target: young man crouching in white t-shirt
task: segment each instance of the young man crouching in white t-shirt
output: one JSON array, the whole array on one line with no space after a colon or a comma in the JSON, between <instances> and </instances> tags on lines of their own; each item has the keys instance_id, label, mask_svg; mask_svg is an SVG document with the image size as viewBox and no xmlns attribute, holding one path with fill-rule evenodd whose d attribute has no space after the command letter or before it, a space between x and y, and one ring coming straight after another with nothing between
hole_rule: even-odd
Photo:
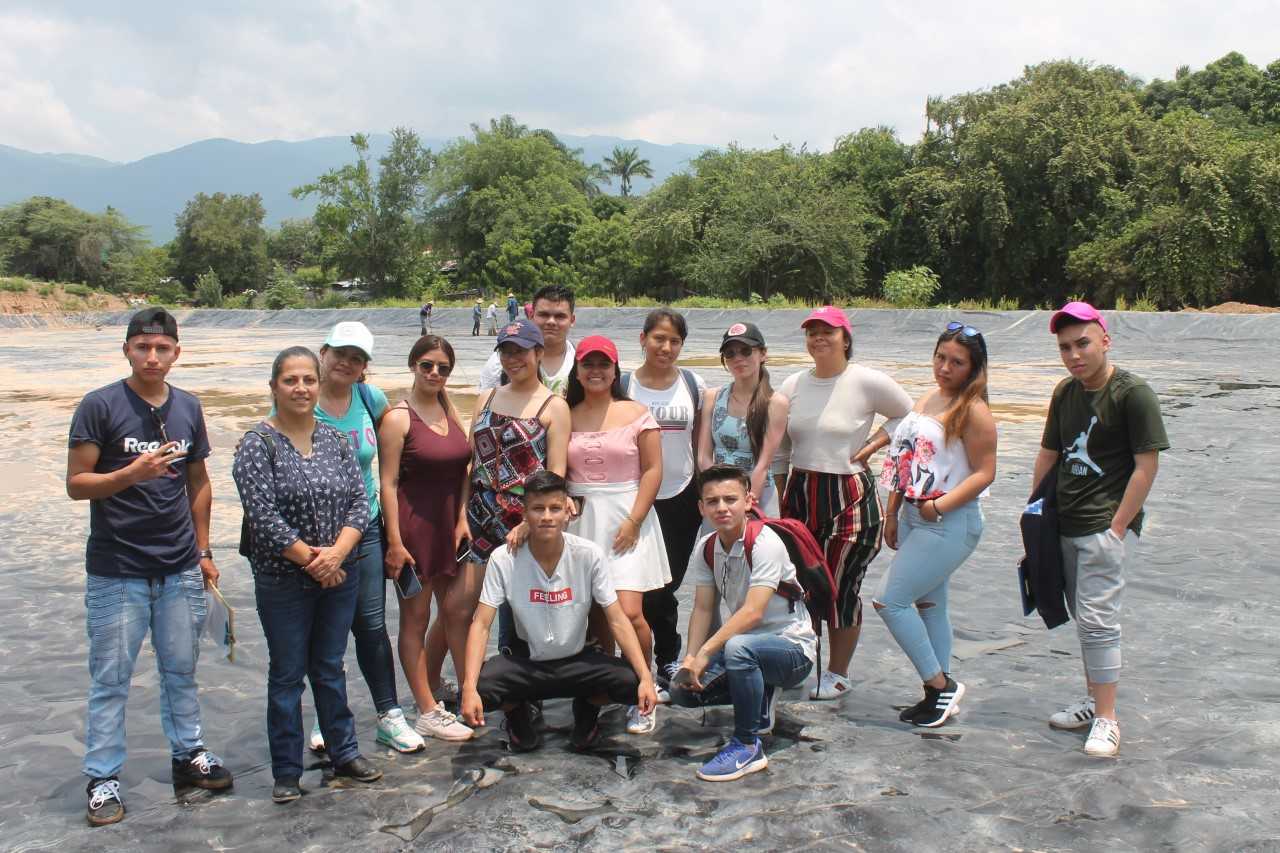
<instances>
[{"instance_id":1,"label":"young man crouching in white t-shirt","mask_svg":"<svg viewBox=\"0 0 1280 853\"><path fill-rule=\"evenodd\" d=\"M600 706L609 702L639 706L643 713L650 713L657 701L651 673L634 631L619 602L599 547L586 539L564 533L569 517L568 489L563 478L544 469L525 481L525 520L529 527L529 539L513 553L505 544L490 556L480 597L468 635L461 709L463 718L473 726L484 726L484 712L501 709L506 713L511 749L524 752L539 747L541 738L533 725L529 702L572 697L574 722L570 745L579 750L590 747L599 734L597 722ZM495 614L504 603L512 606L517 640L513 653L483 660ZM593 602L602 607L626 661L604 654L594 647L585 648L589 612Z\"/></svg>"},{"instance_id":2,"label":"young man crouching in white t-shirt","mask_svg":"<svg viewBox=\"0 0 1280 853\"><path fill-rule=\"evenodd\" d=\"M807 610L778 593L780 585L797 583L796 572L781 538L767 527L760 530L748 560L744 543L749 483L747 473L733 465L713 465L699 474L700 510L715 531L699 539L691 555L686 576L697 586L689 625L687 655L670 688L672 704L688 707L733 704L735 733L726 746L696 773L706 781L730 781L766 768L768 763L759 735L772 732L777 691L802 685L816 661L816 639ZM732 614L717 631L710 631L722 599ZM705 545L714 536L713 567L706 564Z\"/></svg>"}]
</instances>

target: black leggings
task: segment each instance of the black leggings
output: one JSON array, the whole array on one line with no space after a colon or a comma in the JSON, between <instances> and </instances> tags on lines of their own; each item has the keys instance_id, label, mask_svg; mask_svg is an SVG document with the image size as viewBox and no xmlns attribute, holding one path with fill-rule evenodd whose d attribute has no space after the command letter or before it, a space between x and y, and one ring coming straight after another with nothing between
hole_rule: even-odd
<instances>
[{"instance_id":1,"label":"black leggings","mask_svg":"<svg viewBox=\"0 0 1280 853\"><path fill-rule=\"evenodd\" d=\"M513 655L500 654L490 658L484 663L478 678L477 690L485 710L496 710L507 704L559 698L588 698L602 694L608 696L610 701L628 705L636 704L639 679L629 664L619 658L605 655L594 647L588 647L575 655L557 660L537 661Z\"/></svg>"},{"instance_id":2,"label":"black leggings","mask_svg":"<svg viewBox=\"0 0 1280 853\"><path fill-rule=\"evenodd\" d=\"M643 597L643 614L653 633L655 661L660 668L670 663L679 661L682 643L676 594L684 578L702 520L698 507L698 495L695 477L682 492L670 498L655 501L654 506L662 531L672 579L665 587L646 592Z\"/></svg>"}]
</instances>

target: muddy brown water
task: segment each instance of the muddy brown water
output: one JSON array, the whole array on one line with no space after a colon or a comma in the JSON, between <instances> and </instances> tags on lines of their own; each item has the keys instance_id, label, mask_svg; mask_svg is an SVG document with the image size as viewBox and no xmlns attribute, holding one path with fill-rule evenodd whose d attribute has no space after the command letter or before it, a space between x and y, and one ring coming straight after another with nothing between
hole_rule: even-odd
<instances>
[{"instance_id":1,"label":"muddy brown water","mask_svg":"<svg viewBox=\"0 0 1280 853\"><path fill-rule=\"evenodd\" d=\"M418 756L397 756L373 743L374 712L351 649L348 655L349 690L363 750L387 773L370 788L328 784L323 760L310 757L303 800L286 808L273 805L264 725L266 657L247 565L235 554L240 515L228 468L235 441L267 408L265 385L271 356L285 345L322 342L324 330L301 315L269 315L237 329L215 314L183 316L183 355L170 380L202 398L213 443L214 544L241 640L232 664L204 645L199 673L206 739L237 775L233 793L211 797L173 791L159 719L155 656L144 646L134 677L128 716L129 759L121 779L129 815L119 826L93 831L84 826L83 733L87 679L82 558L89 508L64 496L65 437L72 410L83 392L124 376L120 326L6 329L0 344L0 678L4 850L512 849L855 849L1260 850L1280 847L1280 798L1273 757L1280 750L1277 573L1280 449L1279 318L1117 317L1114 359L1148 378L1162 400L1173 449L1163 455L1140 555L1129 577L1124 611L1126 670L1121 690L1122 752L1118 760L1092 760L1081 754L1082 735L1049 730L1045 717L1081 692L1077 641L1071 624L1050 632L1020 613L1012 566L1019 553L1016 525L1050 390L1063 375L1041 314L986 314L967 319L987 331L993 358L991 398L1000 427L999 470L985 506L986 528L980 547L951 582L957 676L969 686L961 717L934 733L898 724L896 709L916 700L920 684L871 609L853 667L854 692L839 705L810 702L800 690L785 696L767 771L730 785L702 784L692 774L729 735L729 714L662 709L654 736L627 737L620 712L605 715L605 740L588 756L567 751L568 707L548 702L546 744L537 754L511 755L497 727L462 745L433 742ZM928 357L945 312L862 312L855 316L855 357L898 378L914 396L930 386ZM379 346L371 378L397 400L408 389L412 315L369 313ZM754 317L769 338L775 383L806 364L796 316L771 312ZM694 329L683 361L715 385L725 379L715 355L726 312L689 312ZM609 332L634 366L639 313L581 311L576 333ZM459 366L451 387L462 412L471 411L471 386L493 341L454 334ZM892 556L887 550L873 563L864 589L869 596ZM394 639L397 608L391 595L387 620ZM411 697L401 676L400 695L412 719Z\"/></svg>"}]
</instances>

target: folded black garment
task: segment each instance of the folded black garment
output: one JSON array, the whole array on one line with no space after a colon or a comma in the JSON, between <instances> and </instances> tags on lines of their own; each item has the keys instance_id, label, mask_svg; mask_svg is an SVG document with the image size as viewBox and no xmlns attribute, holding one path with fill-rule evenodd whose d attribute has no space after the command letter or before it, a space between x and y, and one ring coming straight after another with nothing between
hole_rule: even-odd
<instances>
[{"instance_id":1,"label":"folded black garment","mask_svg":"<svg viewBox=\"0 0 1280 853\"><path fill-rule=\"evenodd\" d=\"M1047 626L1051 629L1070 620L1066 605L1059 530L1056 488L1059 464L1055 463L1037 486L1020 520L1025 555L1018 565L1019 588L1024 616L1030 614L1034 608Z\"/></svg>"}]
</instances>

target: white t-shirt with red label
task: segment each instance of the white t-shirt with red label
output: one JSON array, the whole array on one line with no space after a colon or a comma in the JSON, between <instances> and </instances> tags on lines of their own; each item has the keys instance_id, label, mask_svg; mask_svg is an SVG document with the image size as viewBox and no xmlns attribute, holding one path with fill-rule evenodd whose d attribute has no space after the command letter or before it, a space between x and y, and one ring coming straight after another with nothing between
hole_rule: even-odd
<instances>
[{"instance_id":1,"label":"white t-shirt with red label","mask_svg":"<svg viewBox=\"0 0 1280 853\"><path fill-rule=\"evenodd\" d=\"M500 546L490 556L479 601L495 609L508 602L513 612L516 634L528 644L532 661L560 660L577 654L584 649L589 612L593 601L604 609L618 599L600 547L588 540L571 534L564 534L564 549L554 572L548 576L525 544L513 555L507 545Z\"/></svg>"}]
</instances>

